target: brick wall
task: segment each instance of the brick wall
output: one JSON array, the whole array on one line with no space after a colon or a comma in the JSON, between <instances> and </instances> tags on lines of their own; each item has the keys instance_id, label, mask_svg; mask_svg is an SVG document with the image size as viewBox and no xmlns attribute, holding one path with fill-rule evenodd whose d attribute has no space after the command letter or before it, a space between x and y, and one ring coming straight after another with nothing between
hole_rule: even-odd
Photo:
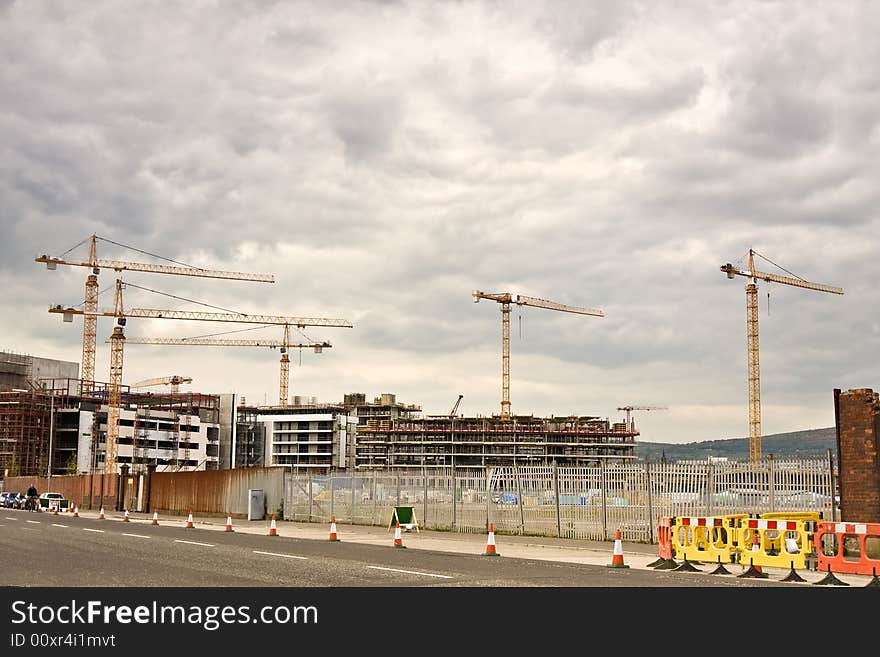
<instances>
[{"instance_id":1,"label":"brick wall","mask_svg":"<svg viewBox=\"0 0 880 657\"><path fill-rule=\"evenodd\" d=\"M840 392L837 402L837 414L839 477L841 520L851 522L880 522L880 397L872 389L860 388Z\"/></svg>"}]
</instances>

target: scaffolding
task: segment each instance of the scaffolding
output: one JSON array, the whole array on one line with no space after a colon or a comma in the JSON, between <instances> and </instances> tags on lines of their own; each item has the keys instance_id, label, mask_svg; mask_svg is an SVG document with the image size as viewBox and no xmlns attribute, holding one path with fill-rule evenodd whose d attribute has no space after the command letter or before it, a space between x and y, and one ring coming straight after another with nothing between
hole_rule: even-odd
<instances>
[{"instance_id":1,"label":"scaffolding","mask_svg":"<svg viewBox=\"0 0 880 657\"><path fill-rule=\"evenodd\" d=\"M505 466L548 466L553 464L576 467L596 466L603 461L623 462L635 459L635 448L638 431L630 430L622 423L613 423L595 416L574 416L543 418L531 416L457 418L437 417L399 419L389 424L368 421L366 426L359 426L356 450L356 469L423 468L478 468Z\"/></svg>"},{"instance_id":2,"label":"scaffolding","mask_svg":"<svg viewBox=\"0 0 880 657\"><path fill-rule=\"evenodd\" d=\"M28 476L45 474L48 466L48 443L51 408L51 397L34 390L26 391L15 391L0 392L0 471L11 476Z\"/></svg>"},{"instance_id":3,"label":"scaffolding","mask_svg":"<svg viewBox=\"0 0 880 657\"><path fill-rule=\"evenodd\" d=\"M190 455L192 435L192 416L198 417L202 424L219 424L220 406L219 396L180 391L164 393L144 392L130 392L123 396L123 405L135 406L148 414L152 411L166 411L172 413L173 453L169 465L175 470L197 469L200 463L193 463Z\"/></svg>"}]
</instances>

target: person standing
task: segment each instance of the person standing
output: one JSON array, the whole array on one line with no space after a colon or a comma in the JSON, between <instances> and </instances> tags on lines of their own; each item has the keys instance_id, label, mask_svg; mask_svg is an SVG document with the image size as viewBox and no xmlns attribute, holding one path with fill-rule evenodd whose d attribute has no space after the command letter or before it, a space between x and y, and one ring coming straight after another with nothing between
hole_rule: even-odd
<instances>
[{"instance_id":1,"label":"person standing","mask_svg":"<svg viewBox=\"0 0 880 657\"><path fill-rule=\"evenodd\" d=\"M26 505L29 511L34 511L38 502L38 492L35 486L32 484L27 491L27 496Z\"/></svg>"}]
</instances>

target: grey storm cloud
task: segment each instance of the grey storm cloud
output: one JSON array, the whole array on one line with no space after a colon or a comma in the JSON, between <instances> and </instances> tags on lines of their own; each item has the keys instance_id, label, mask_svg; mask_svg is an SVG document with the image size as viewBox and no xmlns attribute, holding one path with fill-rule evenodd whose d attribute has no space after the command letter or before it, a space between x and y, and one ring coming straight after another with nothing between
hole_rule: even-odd
<instances>
[{"instance_id":1,"label":"grey storm cloud","mask_svg":"<svg viewBox=\"0 0 880 657\"><path fill-rule=\"evenodd\" d=\"M0 1L0 279L5 291L1 324L6 349L79 361L81 324L67 325L45 311L49 303L81 303L86 270L69 266L50 273L32 261L40 253L59 255L91 234L199 267L275 273L275 285L125 273L127 282L228 309L350 319L354 329L305 328L307 337L331 341L333 349L294 359L292 392L337 401L347 392L392 393L433 413L445 413L460 393L464 413L497 413L500 396L501 313L496 302L472 303L471 291L513 292L606 311L604 319L519 307L512 312L511 382L514 411L615 416L623 403L667 405L670 411L640 417L643 439L685 441L747 434L744 279L727 280L718 266L742 260L750 247L808 280L842 286L843 297L760 283L764 432L832 425L832 388L879 386L872 365L880 355L878 319L880 132L880 7L866 2L815 3L467 2L205 2L63 3ZM126 353L126 380L165 375L178 366L205 392L237 391L254 400L275 400L278 353L264 350L186 350L131 346ZM129 335L205 335L250 327L160 321L129 322ZM127 287L128 306L191 307L191 303ZM99 256L138 260L150 257L101 241ZM99 323L98 377L106 376L108 323ZM110 305L115 272L101 272L101 305ZM238 334L276 336L276 326Z\"/></svg>"}]
</instances>

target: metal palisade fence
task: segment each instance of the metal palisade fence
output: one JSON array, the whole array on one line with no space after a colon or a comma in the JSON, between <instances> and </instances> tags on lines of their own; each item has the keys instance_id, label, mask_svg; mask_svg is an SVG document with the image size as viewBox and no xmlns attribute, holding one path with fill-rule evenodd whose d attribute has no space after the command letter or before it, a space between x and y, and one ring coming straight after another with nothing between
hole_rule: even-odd
<instances>
[{"instance_id":1,"label":"metal palisade fence","mask_svg":"<svg viewBox=\"0 0 880 657\"><path fill-rule=\"evenodd\" d=\"M399 470L325 475L285 474L283 515L286 520L328 523L334 516L337 522L388 527L394 506L412 506L420 528L481 533L492 523L496 532L610 541L620 528L623 540L654 543L659 516L717 516L793 511L817 511L825 518L835 519L834 469L830 460L766 460L757 465L735 462L624 463L581 468L557 467L499 467L473 471Z\"/></svg>"}]
</instances>

